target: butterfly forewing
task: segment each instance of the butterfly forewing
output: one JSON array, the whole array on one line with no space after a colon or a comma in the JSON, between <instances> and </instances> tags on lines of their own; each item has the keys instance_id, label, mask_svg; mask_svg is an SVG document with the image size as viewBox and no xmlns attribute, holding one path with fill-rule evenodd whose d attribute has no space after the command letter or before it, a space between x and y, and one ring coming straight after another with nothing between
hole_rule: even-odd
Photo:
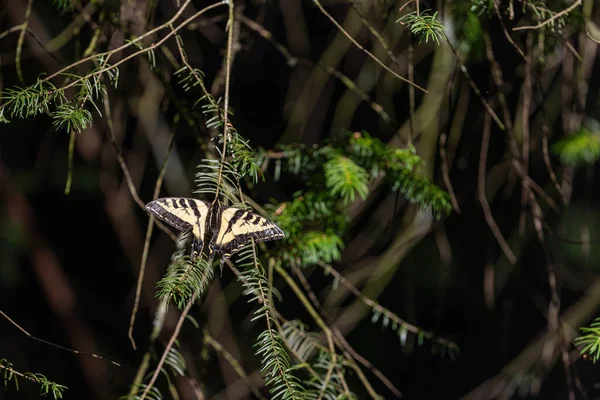
<instances>
[{"instance_id":1,"label":"butterfly forewing","mask_svg":"<svg viewBox=\"0 0 600 400\"><path fill-rule=\"evenodd\" d=\"M190 198L161 198L147 204L146 209L158 218L179 230L184 232L191 230L193 236L195 241L195 247L201 248L204 238L206 221L209 211L209 207L206 202Z\"/></svg>"}]
</instances>

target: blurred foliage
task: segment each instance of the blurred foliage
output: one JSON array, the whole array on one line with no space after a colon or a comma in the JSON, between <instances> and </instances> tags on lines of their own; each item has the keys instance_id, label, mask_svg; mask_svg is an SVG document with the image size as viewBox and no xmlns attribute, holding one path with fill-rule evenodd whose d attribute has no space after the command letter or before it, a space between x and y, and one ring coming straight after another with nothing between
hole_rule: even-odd
<instances>
[{"instance_id":1,"label":"blurred foliage","mask_svg":"<svg viewBox=\"0 0 600 400\"><path fill-rule=\"evenodd\" d=\"M600 157L600 129L596 129L592 130L584 127L580 131L564 137L553 146L554 153L558 155L562 163L568 166L578 167L595 163Z\"/></svg>"}]
</instances>

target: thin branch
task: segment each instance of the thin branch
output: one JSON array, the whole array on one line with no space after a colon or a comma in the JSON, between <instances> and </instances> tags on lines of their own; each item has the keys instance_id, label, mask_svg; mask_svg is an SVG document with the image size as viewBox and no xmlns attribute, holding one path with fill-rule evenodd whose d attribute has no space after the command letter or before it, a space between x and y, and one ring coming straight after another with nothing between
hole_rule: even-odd
<instances>
[{"instance_id":1,"label":"thin branch","mask_svg":"<svg viewBox=\"0 0 600 400\"><path fill-rule=\"evenodd\" d=\"M78 62L73 63L46 77L43 81L48 81L61 74L77 66L89 61L97 60L98 58L106 56L105 61L108 62L109 58L114 54L122 51L147 37L148 37L173 24L184 11L191 2L191 0L187 0L180 8L176 14L168 21L163 24L124 44L112 50L101 53L95 54L77 61ZM195 14L193 18L197 17L197 14L201 13L205 10L201 10L199 13ZM208 7L219 5L221 4L218 3Z\"/></svg>"},{"instance_id":2,"label":"thin branch","mask_svg":"<svg viewBox=\"0 0 600 400\"><path fill-rule=\"evenodd\" d=\"M387 43L383 37L368 21L366 17L362 12L356 1L357 0L348 0L351 5L361 20L362 24L366 26L382 47L386 52L391 61L399 67L403 67L402 63L398 59L394 54ZM410 3L410 1L404 4L400 10L405 6ZM408 79L412 80L410 75Z\"/></svg>"},{"instance_id":3,"label":"thin branch","mask_svg":"<svg viewBox=\"0 0 600 400\"><path fill-rule=\"evenodd\" d=\"M166 345L161 357L151 378L149 382L146 386L139 399L140 400L144 400L148 394L151 388L154 386L168 355L176 340L187 315L188 315L200 292L195 292L190 299L187 304L185 308L182 312L178 320L174 330L169 340Z\"/></svg>"},{"instance_id":4,"label":"thin branch","mask_svg":"<svg viewBox=\"0 0 600 400\"><path fill-rule=\"evenodd\" d=\"M460 214L461 210L459 206L449 174L449 170L446 151L446 146L447 136L446 132L441 132L440 139L439 150L441 162L442 174L445 186L448 191L453 207L456 212Z\"/></svg>"},{"instance_id":5,"label":"thin branch","mask_svg":"<svg viewBox=\"0 0 600 400\"><path fill-rule=\"evenodd\" d=\"M68 167L67 178L65 186L65 195L69 195L70 193L72 183L73 171L74 148L76 136L76 132L73 128L70 133L68 152Z\"/></svg>"},{"instance_id":6,"label":"thin branch","mask_svg":"<svg viewBox=\"0 0 600 400\"><path fill-rule=\"evenodd\" d=\"M543 132L542 143L542 147L544 162L548 171L551 180L555 187L555 188L560 195L562 200L563 200L563 204L567 205L567 200L559 183L556 176L551 164L548 147L548 143L549 129L547 123L544 122L542 128Z\"/></svg>"},{"instance_id":7,"label":"thin branch","mask_svg":"<svg viewBox=\"0 0 600 400\"><path fill-rule=\"evenodd\" d=\"M128 332L128 336L131 342L133 349L136 349L136 344L133 335L133 331L136 315L138 310L144 276L147 263L147 259L149 251L150 239L152 235L154 225L156 221L154 216L150 215L148 223L141 263L138 278L134 303L130 319L130 323ZM166 170L170 154L174 144L175 130L175 126L173 126L170 133L166 152L155 185L155 189L153 195L153 200L156 200L159 196ZM179 120L179 116L175 116L175 121Z\"/></svg>"},{"instance_id":8,"label":"thin branch","mask_svg":"<svg viewBox=\"0 0 600 400\"><path fill-rule=\"evenodd\" d=\"M326 318L329 325L331 325L330 317L323 311L325 311L305 277L297 266L293 265L292 269L307 293L313 305L319 309L324 318ZM319 393L318 400L321 400L330 381L334 369L338 369L338 376L343 376L337 367L337 354L333 346L333 342L329 340L329 334L328 336L329 352L332 355L331 364L327 371L326 376L322 383L322 387Z\"/></svg>"},{"instance_id":9,"label":"thin branch","mask_svg":"<svg viewBox=\"0 0 600 400\"><path fill-rule=\"evenodd\" d=\"M243 369L238 360L221 345L216 339L211 336L209 332L205 328L204 333L204 341L216 351L222 355L226 359L243 381L257 398L261 400L267 400L260 392L252 383L247 373Z\"/></svg>"},{"instance_id":10,"label":"thin branch","mask_svg":"<svg viewBox=\"0 0 600 400\"><path fill-rule=\"evenodd\" d=\"M581 0L576 0L572 5L565 9L557 13L548 19L534 26L525 26L517 27L513 28L513 31L532 29L538 29L548 24L554 20L563 16L567 14L572 11L581 4Z\"/></svg>"},{"instance_id":11,"label":"thin branch","mask_svg":"<svg viewBox=\"0 0 600 400\"><path fill-rule=\"evenodd\" d=\"M591 36L589 29L586 24L585 28L586 30L586 35L589 39L598 44L600 44L600 40L595 38Z\"/></svg>"},{"instance_id":12,"label":"thin branch","mask_svg":"<svg viewBox=\"0 0 600 400\"><path fill-rule=\"evenodd\" d=\"M16 32L20 32L23 28L24 24L18 24L20 25L16 25L0 33L0 40L4 39L7 36L12 33Z\"/></svg>"},{"instance_id":13,"label":"thin branch","mask_svg":"<svg viewBox=\"0 0 600 400\"><path fill-rule=\"evenodd\" d=\"M461 61L460 57L457 51L452 44L449 38L445 36L447 42L455 56L459 65L461 71L464 75L466 77L467 81L479 99L486 110L492 117L497 124L502 130L506 129L505 125L502 123L498 116L488 102L483 96L481 92L473 80L465 65Z\"/></svg>"},{"instance_id":14,"label":"thin branch","mask_svg":"<svg viewBox=\"0 0 600 400\"><path fill-rule=\"evenodd\" d=\"M353 294L366 305L378 313L385 314L393 322L406 329L406 330L415 334L421 334L426 338L451 349L456 349L459 347L453 342L443 338L434 336L433 334L407 322L391 311L365 295L359 290L345 277L331 266L321 262L320 261L317 265L323 269L326 274L330 274L349 291Z\"/></svg>"},{"instance_id":15,"label":"thin branch","mask_svg":"<svg viewBox=\"0 0 600 400\"><path fill-rule=\"evenodd\" d=\"M529 175L530 132L530 113L532 93L532 59L531 55L533 42L532 35L528 33L527 38L527 54L525 58L525 77L522 90L523 97L521 121L522 133L521 137L522 143L522 154L521 152L523 173L526 177ZM522 180L521 207L521 211L519 219L519 230L522 236L525 234L526 215L525 208L529 195L531 189L527 180Z\"/></svg>"},{"instance_id":16,"label":"thin branch","mask_svg":"<svg viewBox=\"0 0 600 400\"><path fill-rule=\"evenodd\" d=\"M159 47L178 31L187 25L199 16L208 11L219 6L224 5L222 1L208 6L194 14L176 27L158 42L154 43L147 47L133 53L123 58L114 64L108 66L97 71L92 72L84 76L74 80L68 85L55 89L63 91L93 77L99 77L105 73L113 70L125 62L140 55L154 50ZM155 32L170 26L183 11L183 8L192 0L187 0L185 4L173 18L166 23L138 37L132 41L108 52L93 55L76 62L41 80L40 83L46 82L55 77L78 65L91 60L97 60L106 55L104 62L105 66L110 56L115 53L122 50ZM0 106L1 109L12 103L12 99Z\"/></svg>"},{"instance_id":17,"label":"thin branch","mask_svg":"<svg viewBox=\"0 0 600 400\"><path fill-rule=\"evenodd\" d=\"M497 225L492 214L486 195L485 188L486 165L489 142L491 130L491 120L488 113L486 114L484 120L483 135L480 154L478 177L478 197L483 210L485 219L493 233L497 241L510 263L514 265L517 261L516 257L509 246Z\"/></svg>"},{"instance_id":18,"label":"thin branch","mask_svg":"<svg viewBox=\"0 0 600 400\"><path fill-rule=\"evenodd\" d=\"M240 14L236 17L249 28L254 31L274 46L282 55L286 60L287 66L294 67L299 63L303 63L310 66L315 66L325 71L337 79L351 91L355 93L361 100L368 104L374 112L378 114L383 121L389 124L393 124L391 118L382 105L371 99L369 95L356 85L353 80L333 67L320 63L316 63L310 60L293 56L289 50L280 43L273 39L272 33L256 22Z\"/></svg>"},{"instance_id":19,"label":"thin branch","mask_svg":"<svg viewBox=\"0 0 600 400\"><path fill-rule=\"evenodd\" d=\"M281 265L276 264L275 269L282 278L286 281L287 285L291 288L306 310L316 322L326 336L329 346L329 350L332 357L332 363L334 364L336 353L333 342L333 335L330 329L319 314L311 304L304 293ZM374 399L380 398L360 368L353 362L351 362L350 365L352 369L356 371L360 379L370 396ZM349 362L353 359L346 351L345 354Z\"/></svg>"},{"instance_id":20,"label":"thin branch","mask_svg":"<svg viewBox=\"0 0 600 400\"><path fill-rule=\"evenodd\" d=\"M421 90L426 93L429 94L427 90L411 81L401 76L395 72L386 65L375 56L356 41L330 14L326 11L318 0L313 0L316 5L319 9L340 31L357 47L371 58L378 64L383 67L386 71L390 72L392 75L416 88Z\"/></svg>"},{"instance_id":21,"label":"thin branch","mask_svg":"<svg viewBox=\"0 0 600 400\"><path fill-rule=\"evenodd\" d=\"M218 201L219 192L222 180L223 169L225 163L227 144L230 139L229 136L229 123L228 119L229 115L229 98L230 82L231 68L233 53L234 10L234 0L228 0L228 9L229 11L227 24L228 34L225 67L225 83L224 104L222 121L223 119L223 144L218 176L218 183L215 192L215 201Z\"/></svg>"},{"instance_id":22,"label":"thin branch","mask_svg":"<svg viewBox=\"0 0 600 400\"><path fill-rule=\"evenodd\" d=\"M9 317L2 311L0 309L0 315L10 322L14 326L31 339L65 351L70 352L74 354L92 357L95 358L110 362L112 364L120 367L121 364L98 355L92 353L88 353L75 350L65 347L59 345L37 337L31 334L19 325Z\"/></svg>"},{"instance_id":23,"label":"thin branch","mask_svg":"<svg viewBox=\"0 0 600 400\"><path fill-rule=\"evenodd\" d=\"M135 187L135 185L126 164L121 151L117 143L113 125L109 101L107 93L103 98L104 109L108 133L119 164L121 168L130 193L136 204L143 210L145 210L145 203L140 198ZM166 226L158 221L156 223L173 241L177 241L177 236L170 231Z\"/></svg>"},{"instance_id":24,"label":"thin branch","mask_svg":"<svg viewBox=\"0 0 600 400\"><path fill-rule=\"evenodd\" d=\"M17 44L16 54L15 61L18 79L24 86L24 78L21 63L21 58L24 41L25 35L27 32L32 8L33 0L29 0L27 4L24 20L19 36Z\"/></svg>"},{"instance_id":25,"label":"thin branch","mask_svg":"<svg viewBox=\"0 0 600 400\"><path fill-rule=\"evenodd\" d=\"M319 310L328 321L332 331L337 339L338 343L359 362L371 371L375 376L381 380L396 397L402 397L400 390L377 368L373 365L361 355L355 351L345 338L341 331L336 326L332 324L329 315L316 296L300 268L296 266L292 266L293 270L307 293L312 302Z\"/></svg>"},{"instance_id":26,"label":"thin branch","mask_svg":"<svg viewBox=\"0 0 600 400\"><path fill-rule=\"evenodd\" d=\"M417 140L417 133L419 133L415 131L415 96L414 87L410 86L409 89L409 139L409 144L412 145L413 141ZM414 77L414 65L413 61L414 57L414 48L411 41L408 47L408 78L413 81Z\"/></svg>"},{"instance_id":27,"label":"thin branch","mask_svg":"<svg viewBox=\"0 0 600 400\"><path fill-rule=\"evenodd\" d=\"M514 41L507 30L503 20L500 12L498 3L496 1L492 1L494 10L495 10L496 15L502 27L503 32L505 36L508 41L515 49L524 60L528 60L527 59L524 52L523 51Z\"/></svg>"}]
</instances>

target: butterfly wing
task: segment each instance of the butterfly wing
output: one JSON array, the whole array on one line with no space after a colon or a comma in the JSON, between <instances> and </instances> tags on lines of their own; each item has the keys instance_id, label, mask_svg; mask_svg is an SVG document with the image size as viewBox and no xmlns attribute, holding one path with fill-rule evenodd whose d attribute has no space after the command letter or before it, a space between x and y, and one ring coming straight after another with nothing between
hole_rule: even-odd
<instances>
[{"instance_id":1,"label":"butterfly wing","mask_svg":"<svg viewBox=\"0 0 600 400\"><path fill-rule=\"evenodd\" d=\"M172 197L170 198L161 198L148 203L145 208L149 212L159 219L172 226L180 231L185 232L191 230L194 242L193 244L194 252L201 251L205 233L206 222L209 211L209 205L203 201L190 198L184 198Z\"/></svg>"},{"instance_id":2,"label":"butterfly wing","mask_svg":"<svg viewBox=\"0 0 600 400\"><path fill-rule=\"evenodd\" d=\"M251 238L258 242L262 242L281 239L285 237L284 232L273 222L255 213L241 209L228 207L222 209L220 220L211 242L215 252L220 252L222 259L228 258L233 254L239 251L243 246L249 242Z\"/></svg>"}]
</instances>

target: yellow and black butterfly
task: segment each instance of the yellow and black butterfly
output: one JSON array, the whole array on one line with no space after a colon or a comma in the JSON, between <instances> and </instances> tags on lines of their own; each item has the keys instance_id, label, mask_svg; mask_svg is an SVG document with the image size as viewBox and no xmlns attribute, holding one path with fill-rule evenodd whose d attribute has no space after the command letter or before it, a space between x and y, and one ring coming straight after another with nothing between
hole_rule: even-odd
<instances>
[{"instance_id":1,"label":"yellow and black butterfly","mask_svg":"<svg viewBox=\"0 0 600 400\"><path fill-rule=\"evenodd\" d=\"M284 232L273 222L255 213L238 208L224 207L217 201L211 203L190 198L161 198L148 203L145 208L159 219L183 232L191 231L193 237L192 248L192 254L195 258L202 250L204 240L207 232L211 234L212 238L208 245L209 253L209 259L213 259L217 253L224 260L237 252L252 239L258 242L262 242L281 239L285 236Z\"/></svg>"}]
</instances>

